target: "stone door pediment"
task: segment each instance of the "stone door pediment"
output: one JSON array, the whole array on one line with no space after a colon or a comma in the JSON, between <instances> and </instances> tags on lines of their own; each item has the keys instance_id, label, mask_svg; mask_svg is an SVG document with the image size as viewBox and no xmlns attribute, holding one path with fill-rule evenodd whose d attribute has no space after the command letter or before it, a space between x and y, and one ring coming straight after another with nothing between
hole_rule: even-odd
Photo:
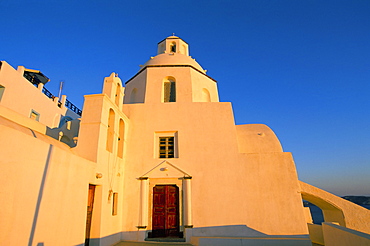
<instances>
[{"instance_id":1,"label":"stone door pediment","mask_svg":"<svg viewBox=\"0 0 370 246\"><path fill-rule=\"evenodd\" d=\"M140 177L140 179L145 178L173 178L188 177L192 177L188 173L184 171L175 165L167 161L163 161L157 165L147 172Z\"/></svg>"}]
</instances>

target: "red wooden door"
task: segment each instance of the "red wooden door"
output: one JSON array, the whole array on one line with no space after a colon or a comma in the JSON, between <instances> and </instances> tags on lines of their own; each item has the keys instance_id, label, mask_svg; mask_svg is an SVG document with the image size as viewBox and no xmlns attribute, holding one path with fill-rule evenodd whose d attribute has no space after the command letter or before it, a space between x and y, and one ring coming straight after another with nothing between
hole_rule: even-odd
<instances>
[{"instance_id":1,"label":"red wooden door","mask_svg":"<svg viewBox=\"0 0 370 246\"><path fill-rule=\"evenodd\" d=\"M95 185L89 185L88 197L87 210L86 225L85 242L85 246L89 246L90 233L91 227L92 216L94 200L95 190Z\"/></svg>"},{"instance_id":2,"label":"red wooden door","mask_svg":"<svg viewBox=\"0 0 370 246\"><path fill-rule=\"evenodd\" d=\"M153 205L152 228L152 237L179 237L179 188L175 185L158 185L153 188Z\"/></svg>"}]
</instances>

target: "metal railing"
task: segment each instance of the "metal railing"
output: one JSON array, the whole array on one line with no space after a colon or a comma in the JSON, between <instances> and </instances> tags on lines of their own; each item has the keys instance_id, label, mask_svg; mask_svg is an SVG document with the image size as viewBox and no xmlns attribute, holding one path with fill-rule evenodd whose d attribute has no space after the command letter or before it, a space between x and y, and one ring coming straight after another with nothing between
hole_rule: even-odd
<instances>
[{"instance_id":1,"label":"metal railing","mask_svg":"<svg viewBox=\"0 0 370 246\"><path fill-rule=\"evenodd\" d=\"M67 99L66 98L65 106L67 107L78 115L81 116L82 114L82 110L81 110L78 108L72 103Z\"/></svg>"},{"instance_id":2,"label":"metal railing","mask_svg":"<svg viewBox=\"0 0 370 246\"><path fill-rule=\"evenodd\" d=\"M48 90L44 87L43 86L42 91L48 98L49 98L53 100L54 100L55 96Z\"/></svg>"},{"instance_id":3,"label":"metal railing","mask_svg":"<svg viewBox=\"0 0 370 246\"><path fill-rule=\"evenodd\" d=\"M81 116L82 114L82 110L81 110L67 99L66 98L65 106L77 114L77 115ZM43 86L42 91L48 98L54 100L55 96L48 90L44 87ZM61 108L62 104L59 100L58 105L59 108L60 106Z\"/></svg>"}]
</instances>

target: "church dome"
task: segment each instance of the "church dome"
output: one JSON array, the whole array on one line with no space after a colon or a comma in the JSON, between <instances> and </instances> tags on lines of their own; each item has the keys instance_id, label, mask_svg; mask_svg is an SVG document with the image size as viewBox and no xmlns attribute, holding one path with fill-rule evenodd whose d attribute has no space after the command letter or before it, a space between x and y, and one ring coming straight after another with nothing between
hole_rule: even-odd
<instances>
[{"instance_id":1,"label":"church dome","mask_svg":"<svg viewBox=\"0 0 370 246\"><path fill-rule=\"evenodd\" d=\"M142 66L142 70L143 69L148 66L169 66L173 65L176 66L181 65L190 66L198 70L203 73L207 73L194 59L189 56L189 51L188 44L180 38L176 36L170 36L158 43L158 56L153 57Z\"/></svg>"},{"instance_id":2,"label":"church dome","mask_svg":"<svg viewBox=\"0 0 370 246\"><path fill-rule=\"evenodd\" d=\"M193 59L189 56L183 54L177 53L163 53L151 58L151 59L144 64L142 68L145 68L146 66L150 66L171 65L189 65L202 72L205 73L205 72L201 66Z\"/></svg>"}]
</instances>

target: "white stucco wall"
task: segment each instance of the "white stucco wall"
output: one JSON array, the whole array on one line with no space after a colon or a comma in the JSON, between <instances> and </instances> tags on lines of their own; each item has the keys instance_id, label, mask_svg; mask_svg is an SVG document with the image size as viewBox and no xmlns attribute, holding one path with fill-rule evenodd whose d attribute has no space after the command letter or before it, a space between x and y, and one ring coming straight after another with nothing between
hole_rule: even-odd
<instances>
[{"instance_id":1,"label":"white stucco wall","mask_svg":"<svg viewBox=\"0 0 370 246\"><path fill-rule=\"evenodd\" d=\"M125 193L125 199L132 201L124 205L124 211L131 211L124 220L124 231L134 231L138 220L139 209L139 183L136 179L154 167L163 160L158 157L155 152L155 132L174 131L178 132L178 149L179 157L166 160L192 175L192 210L194 227L205 227L206 235L212 234L212 227L243 224L262 233L273 235L299 235L308 233L293 159L290 153L275 152L259 153L242 154L238 152L237 132L234 124L232 111L230 103L188 103L184 102L160 103L125 105L124 110L129 116L132 126L129 137L125 175L125 187L131 187ZM149 207L149 222L151 212Z\"/></svg>"},{"instance_id":2,"label":"white stucco wall","mask_svg":"<svg viewBox=\"0 0 370 246\"><path fill-rule=\"evenodd\" d=\"M116 94L112 93L109 98L106 94L94 95L86 98L85 109L79 135L77 147L72 148L52 138L45 135L46 126L23 115L0 105L0 132L2 139L0 146L2 156L1 167L4 172L0 175L4 183L0 189L0 201L2 222L0 232L0 241L6 245L28 245L32 240L33 244L41 243L48 245L83 245L85 238L87 204L89 184L96 186L93 216L91 230L91 245L110 245L117 242L121 239L122 224L123 164L123 159L117 156L118 151L119 121L123 119L127 125L127 117L118 109L122 104L116 105ZM110 108L116 112L112 153L106 150L108 122L108 115ZM113 201L112 193L118 193L117 215L112 215ZM118 100L122 103L123 93ZM111 83L113 87L117 88L116 83ZM115 82L121 81L114 78Z\"/></svg>"},{"instance_id":3,"label":"white stucco wall","mask_svg":"<svg viewBox=\"0 0 370 246\"><path fill-rule=\"evenodd\" d=\"M7 155L2 155L2 168L1 179L3 183L0 189L1 196L0 203L2 208L0 212L2 219L0 234L0 241L5 245L27 245L32 235L32 245L39 243L58 245L75 245L83 243L84 239L86 220L87 191L90 178L94 164L76 156L61 143L51 138L13 124L6 126L1 123L0 128L1 136L8 141L0 141L0 150Z\"/></svg>"},{"instance_id":4,"label":"white stucco wall","mask_svg":"<svg viewBox=\"0 0 370 246\"><path fill-rule=\"evenodd\" d=\"M58 127L61 115L65 115L67 114L77 119L77 115L67 109L63 104L61 108L57 105L58 102L51 99L42 93L41 89L37 88L33 85L25 78L23 76L22 71L17 71L3 60L0 72L0 85L5 87L3 95L0 104L1 105L29 118L32 110L36 111L39 115L39 122L51 128Z\"/></svg>"}]
</instances>

